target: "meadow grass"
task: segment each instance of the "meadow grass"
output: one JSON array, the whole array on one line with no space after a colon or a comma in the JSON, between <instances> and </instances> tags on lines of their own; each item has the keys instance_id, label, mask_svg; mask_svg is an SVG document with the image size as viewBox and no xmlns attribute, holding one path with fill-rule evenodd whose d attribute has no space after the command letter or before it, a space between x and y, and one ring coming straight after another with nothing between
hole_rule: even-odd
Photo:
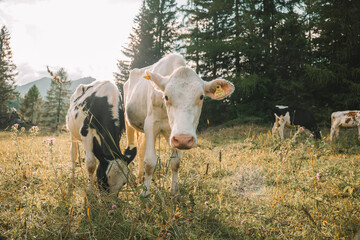
<instances>
[{"instance_id":1,"label":"meadow grass","mask_svg":"<svg viewBox=\"0 0 360 240\"><path fill-rule=\"evenodd\" d=\"M84 156L83 150L76 164L74 185L71 178L72 166L70 159L70 137L68 133L52 135L25 132L18 130L0 133L0 238L13 239L352 239L360 228L360 143L354 132L343 132L336 143L330 144L327 138L317 142L299 130L297 139L291 138L295 131L286 134L287 138L283 141L269 133L271 126L263 126L249 124L224 128L219 127L207 129L198 135L198 148L183 152L179 175L180 199L170 197L171 171L169 167L170 149L163 138L157 145L159 162L153 176L150 196L145 198L139 196L143 187L132 178L130 183L123 188L116 199L99 192L95 187L88 188L88 179L83 160ZM129 167L135 175L137 171L137 158ZM126 145L124 136L121 142L122 150ZM327 136L325 129L322 133Z\"/></svg>"}]
</instances>

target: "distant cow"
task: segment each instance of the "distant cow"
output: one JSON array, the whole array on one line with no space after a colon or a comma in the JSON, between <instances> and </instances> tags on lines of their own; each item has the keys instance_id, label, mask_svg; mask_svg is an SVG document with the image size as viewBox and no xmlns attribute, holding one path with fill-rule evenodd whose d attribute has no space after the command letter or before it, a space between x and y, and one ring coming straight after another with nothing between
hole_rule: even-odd
<instances>
[{"instance_id":1,"label":"distant cow","mask_svg":"<svg viewBox=\"0 0 360 240\"><path fill-rule=\"evenodd\" d=\"M275 121L272 129L272 133L275 134L277 130L279 130L280 138L284 140L284 127L296 126L300 126L305 128L313 133L316 140L321 138L320 132L317 126L315 119L313 115L310 111L298 108L290 107L286 106L276 105L274 109Z\"/></svg>"},{"instance_id":2,"label":"distant cow","mask_svg":"<svg viewBox=\"0 0 360 240\"><path fill-rule=\"evenodd\" d=\"M127 128L128 145L130 149L136 146L135 139L135 130L145 133L145 169L144 190L143 195L148 195L149 193L151 178L156 164L155 141L156 137L161 134L166 138L172 148L172 153L170 166L172 171L171 195L178 194L178 171L180 163L180 150L194 148L197 143L196 131L205 95L218 100L223 99L231 94L234 90L233 84L228 81L222 79L218 79L208 82L202 80L195 71L185 65L185 60L180 54L171 54L166 56L153 65L145 68L132 70L130 74L129 79L124 85L125 107L125 112ZM143 155L142 150L139 148L139 155Z\"/></svg>"},{"instance_id":3,"label":"distant cow","mask_svg":"<svg viewBox=\"0 0 360 240\"><path fill-rule=\"evenodd\" d=\"M86 153L85 158L86 167L88 171L91 182L93 178L93 174L97 165L95 157L99 160L99 164L96 173L98 185L103 189L111 193L117 193L120 189L127 181L128 170L127 166L133 159L135 153L129 156L124 156L121 152L119 144L121 134L125 127L124 118L124 113L122 105L122 98L115 84L109 81L96 81L88 85L79 85L70 99L70 107L67 114L67 126L71 134L72 141L71 146L71 160L74 162L77 157L77 145L76 140L81 140Z\"/></svg>"},{"instance_id":4,"label":"distant cow","mask_svg":"<svg viewBox=\"0 0 360 240\"><path fill-rule=\"evenodd\" d=\"M337 138L339 134L339 128L342 127L358 127L358 134L359 134L358 138L360 139L360 111L358 110L353 110L351 111L343 111L333 112L331 115L331 124L330 141L334 141L334 134L335 134Z\"/></svg>"}]
</instances>

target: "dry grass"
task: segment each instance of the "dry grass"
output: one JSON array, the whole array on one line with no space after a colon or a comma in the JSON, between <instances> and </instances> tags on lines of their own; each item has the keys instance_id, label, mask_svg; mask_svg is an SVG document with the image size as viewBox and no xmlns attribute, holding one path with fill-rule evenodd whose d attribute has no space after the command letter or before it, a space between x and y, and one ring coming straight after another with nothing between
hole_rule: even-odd
<instances>
[{"instance_id":1,"label":"dry grass","mask_svg":"<svg viewBox=\"0 0 360 240\"><path fill-rule=\"evenodd\" d=\"M169 158L170 150L162 138L160 146L160 164L155 171L151 188L151 195L147 198L140 198L141 186L133 182L125 187L115 201L95 189L86 191L87 177L82 160L83 152L76 166L75 183L73 189L70 177L71 167L69 152L69 135L65 133L55 136L38 135L17 131L0 133L0 238L15 239L276 239L351 239L360 228L360 143L353 134L349 137L343 134L337 144L331 145L326 139L318 143L301 133L296 140L289 138L282 142L267 131L271 128L254 125L210 129L199 134L199 147L182 153L182 160L179 179L181 199L174 200L169 196L170 180ZM137 161L130 166L135 174ZM52 137L57 139L51 144ZM121 144L125 146L124 138Z\"/></svg>"}]
</instances>

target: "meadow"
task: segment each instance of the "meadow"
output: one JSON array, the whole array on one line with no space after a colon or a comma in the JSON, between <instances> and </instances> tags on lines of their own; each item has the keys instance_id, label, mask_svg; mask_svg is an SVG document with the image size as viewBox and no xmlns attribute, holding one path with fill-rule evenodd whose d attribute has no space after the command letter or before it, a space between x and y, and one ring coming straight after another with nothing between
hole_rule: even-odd
<instances>
[{"instance_id":1,"label":"meadow","mask_svg":"<svg viewBox=\"0 0 360 240\"><path fill-rule=\"evenodd\" d=\"M36 129L30 131L14 130L0 133L0 239L352 239L360 229L360 142L357 138L356 130L342 131L336 144L328 141L328 130L323 129L324 138L319 143L299 129L295 140L292 136L296 130L288 131L284 141L270 134L271 126L249 124L228 127L210 128L198 134L198 147L182 152L182 160L179 173L179 183L181 198L172 198L169 191L171 171L169 167L170 149L163 139L156 143L159 161L153 177L150 197L140 197L142 187L135 178L138 162L137 158L129 167L134 174L115 200L93 188L88 188L88 179L83 160L83 150L76 164L74 182L71 177L72 167L70 160L70 135L66 132L50 135ZM121 142L121 148L125 149L125 136Z\"/></svg>"}]
</instances>

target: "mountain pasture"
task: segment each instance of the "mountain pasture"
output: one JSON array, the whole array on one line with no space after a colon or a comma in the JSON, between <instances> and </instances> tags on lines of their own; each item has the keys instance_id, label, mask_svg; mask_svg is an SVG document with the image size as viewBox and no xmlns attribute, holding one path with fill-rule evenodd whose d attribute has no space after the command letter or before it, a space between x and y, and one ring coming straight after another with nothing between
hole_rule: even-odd
<instances>
[{"instance_id":1,"label":"mountain pasture","mask_svg":"<svg viewBox=\"0 0 360 240\"><path fill-rule=\"evenodd\" d=\"M287 133L284 141L270 134L271 126L253 125L249 124L222 128L210 128L198 134L198 148L182 152L182 160L179 172L179 184L181 197L171 198L169 191L171 181L169 163L170 149L163 138L155 144L159 161L155 170L150 195L145 198L139 196L142 188L133 175L129 179L129 183L121 191L116 199L99 192L95 187L88 187L88 179L83 160L84 152L82 151L76 163L74 178L72 178L72 164L70 160L70 133L63 133L52 136L33 128L29 131L14 129L10 132L0 132L0 239L221 239L352 239L360 229L360 144L354 131L341 134L337 142L331 144L326 137L318 142L299 130L296 140L291 137L295 132ZM137 172L138 158L129 166L133 174ZM123 137L121 144L123 150L127 141ZM323 129L323 136L328 136L328 130Z\"/></svg>"}]
</instances>

